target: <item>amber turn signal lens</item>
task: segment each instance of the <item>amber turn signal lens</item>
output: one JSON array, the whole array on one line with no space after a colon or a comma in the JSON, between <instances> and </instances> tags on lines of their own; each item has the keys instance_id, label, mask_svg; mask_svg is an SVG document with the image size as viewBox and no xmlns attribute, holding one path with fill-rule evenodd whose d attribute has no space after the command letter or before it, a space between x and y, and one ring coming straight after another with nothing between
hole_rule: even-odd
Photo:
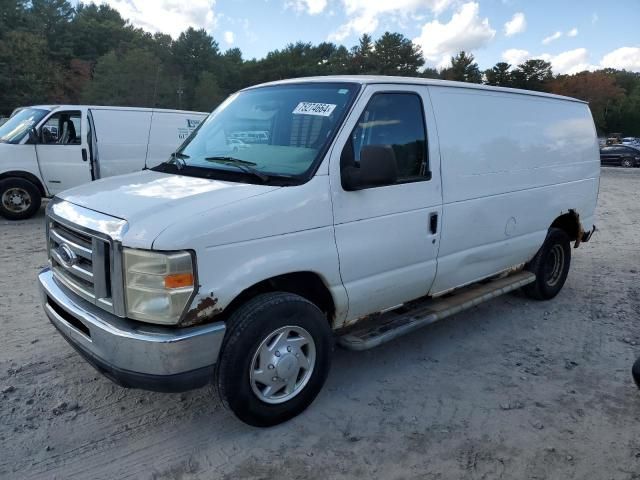
<instances>
[{"instance_id":1,"label":"amber turn signal lens","mask_svg":"<svg viewBox=\"0 0 640 480\"><path fill-rule=\"evenodd\" d=\"M189 273L182 273L178 274L174 274L168 275L164 277L164 282L165 288L171 289L178 288L193 286L194 282L193 274Z\"/></svg>"}]
</instances>

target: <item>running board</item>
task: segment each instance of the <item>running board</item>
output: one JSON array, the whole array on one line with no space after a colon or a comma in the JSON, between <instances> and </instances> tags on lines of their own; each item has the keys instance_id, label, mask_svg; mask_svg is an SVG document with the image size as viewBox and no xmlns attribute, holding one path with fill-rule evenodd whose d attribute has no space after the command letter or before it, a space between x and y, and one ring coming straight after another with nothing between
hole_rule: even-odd
<instances>
[{"instance_id":1,"label":"running board","mask_svg":"<svg viewBox=\"0 0 640 480\"><path fill-rule=\"evenodd\" d=\"M428 299L416 304L411 310L399 314L397 310L384 313L362 326L356 325L354 329L338 338L338 344L350 350L365 350L373 348L425 326L475 306L506 293L520 288L535 281L535 275L527 271L521 271L511 275L463 288L453 294L434 299Z\"/></svg>"}]
</instances>

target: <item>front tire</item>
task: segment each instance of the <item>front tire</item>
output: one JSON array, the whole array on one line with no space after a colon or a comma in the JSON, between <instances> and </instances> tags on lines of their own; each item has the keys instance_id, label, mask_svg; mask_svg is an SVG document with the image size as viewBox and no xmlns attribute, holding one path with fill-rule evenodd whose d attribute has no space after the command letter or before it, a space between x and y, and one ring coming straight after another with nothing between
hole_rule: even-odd
<instances>
[{"instance_id":1,"label":"front tire","mask_svg":"<svg viewBox=\"0 0 640 480\"><path fill-rule=\"evenodd\" d=\"M633 159L629 158L623 158L621 162L621 166L625 168L630 168L634 167L634 163Z\"/></svg>"},{"instance_id":2,"label":"front tire","mask_svg":"<svg viewBox=\"0 0 640 480\"><path fill-rule=\"evenodd\" d=\"M333 346L333 337L327 319L315 305L300 296L288 293L277 292L260 295L249 301L232 314L227 324L228 329L216 369L216 375L218 391L223 402L242 421L252 426L267 427L287 421L305 410L313 401L323 386L329 371Z\"/></svg>"},{"instance_id":3,"label":"front tire","mask_svg":"<svg viewBox=\"0 0 640 480\"><path fill-rule=\"evenodd\" d=\"M8 178L0 181L0 215L9 220L23 220L32 217L40 208L42 199L39 189L31 182L25 179L24 178Z\"/></svg>"},{"instance_id":4,"label":"front tire","mask_svg":"<svg viewBox=\"0 0 640 480\"><path fill-rule=\"evenodd\" d=\"M525 268L536 275L536 280L532 283L523 287L523 291L530 297L539 300L548 300L554 298L561 290L566 280L570 268L571 256L570 239L565 231L557 228L550 228L544 243L536 255Z\"/></svg>"}]
</instances>

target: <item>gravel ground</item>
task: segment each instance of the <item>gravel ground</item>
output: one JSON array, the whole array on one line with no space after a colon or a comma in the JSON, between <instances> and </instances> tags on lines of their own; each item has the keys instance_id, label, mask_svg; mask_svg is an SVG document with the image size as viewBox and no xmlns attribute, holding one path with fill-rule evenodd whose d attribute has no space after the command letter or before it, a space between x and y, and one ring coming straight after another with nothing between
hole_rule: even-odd
<instances>
[{"instance_id":1,"label":"gravel ground","mask_svg":"<svg viewBox=\"0 0 640 480\"><path fill-rule=\"evenodd\" d=\"M518 294L507 295L369 352L357 353L337 349L327 385L309 410L288 423L266 430L247 427L224 410L211 387L182 394L163 394L121 389L92 370L63 340L45 318L39 303L35 275L45 265L43 213L28 221L13 224L0 219L0 397L0 478L150 478L154 479L285 478L558 479L640 479L640 394L630 379L630 366L640 351L640 256L638 237L640 230L640 170L603 169L597 220L599 229L592 242L577 249L565 289L550 302L533 302Z\"/></svg>"}]
</instances>

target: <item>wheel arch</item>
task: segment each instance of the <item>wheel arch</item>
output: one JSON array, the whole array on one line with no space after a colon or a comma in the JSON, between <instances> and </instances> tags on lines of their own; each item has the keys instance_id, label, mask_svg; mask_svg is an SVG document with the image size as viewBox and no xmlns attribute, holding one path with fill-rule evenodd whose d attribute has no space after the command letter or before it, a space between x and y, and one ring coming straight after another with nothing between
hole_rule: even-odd
<instances>
[{"instance_id":1,"label":"wheel arch","mask_svg":"<svg viewBox=\"0 0 640 480\"><path fill-rule=\"evenodd\" d=\"M336 305L332 294L322 277L318 273L310 271L297 271L271 277L263 280L245 289L233 299L221 313L216 317L216 321L220 319L225 320L238 308L252 298L260 294L279 291L296 294L308 300L318 307L325 315L330 326L332 325L336 314Z\"/></svg>"},{"instance_id":2,"label":"wheel arch","mask_svg":"<svg viewBox=\"0 0 640 480\"><path fill-rule=\"evenodd\" d=\"M47 193L44 186L38 177L33 174L29 172L23 171L9 171L0 173L0 181L5 180L9 178L21 178L29 181L35 185L38 189L42 197L47 197Z\"/></svg>"},{"instance_id":3,"label":"wheel arch","mask_svg":"<svg viewBox=\"0 0 640 480\"><path fill-rule=\"evenodd\" d=\"M585 232L581 222L579 213L574 209L569 209L567 212L560 215L551 223L550 228L557 228L562 230L569 236L570 240L575 242L575 247L577 248L585 236Z\"/></svg>"}]
</instances>

